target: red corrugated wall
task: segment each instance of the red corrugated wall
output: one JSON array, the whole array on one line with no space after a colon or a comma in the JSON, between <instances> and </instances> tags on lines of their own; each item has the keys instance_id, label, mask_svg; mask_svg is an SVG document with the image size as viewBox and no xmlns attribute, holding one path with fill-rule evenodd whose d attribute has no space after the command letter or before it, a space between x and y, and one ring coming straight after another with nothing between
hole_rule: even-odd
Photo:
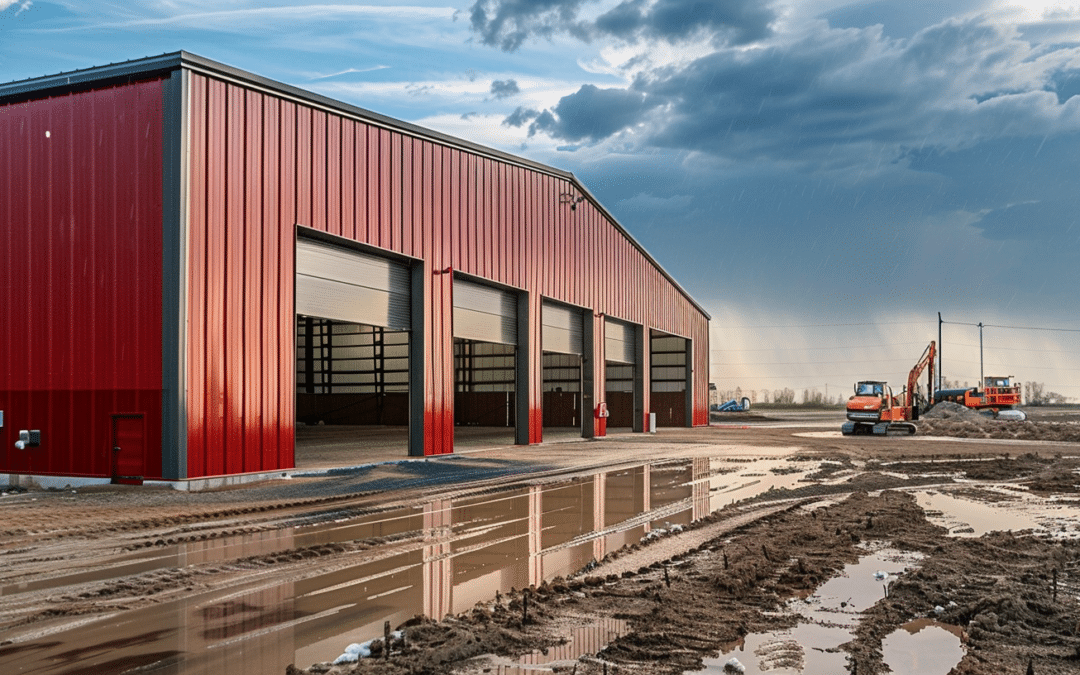
<instances>
[{"instance_id":1,"label":"red corrugated wall","mask_svg":"<svg viewBox=\"0 0 1080 675\"><path fill-rule=\"evenodd\" d=\"M296 223L425 260L430 271L450 268L530 292L530 343L538 346L540 295L591 308L596 312L694 340L694 425L707 425L708 320L587 200L572 210L560 201L561 193L579 194L572 181L347 118L193 72L190 77L190 232L188 248L188 441L189 477L284 468L293 466L293 249ZM427 347L425 410L426 454L450 453L453 443L452 274L429 274L424 296ZM530 442L541 441L540 350L531 351ZM594 377L602 393L604 370L600 358ZM603 346L602 323L597 321L598 345Z\"/></svg>"},{"instance_id":2,"label":"red corrugated wall","mask_svg":"<svg viewBox=\"0 0 1080 675\"><path fill-rule=\"evenodd\" d=\"M101 477L111 475L111 415L125 412L145 415L145 477L161 477L162 323L162 81L150 81L0 106L0 370L0 410L4 410L4 425L0 432L0 471ZM14 447L19 429L41 429L42 447L20 451Z\"/></svg>"}]
</instances>

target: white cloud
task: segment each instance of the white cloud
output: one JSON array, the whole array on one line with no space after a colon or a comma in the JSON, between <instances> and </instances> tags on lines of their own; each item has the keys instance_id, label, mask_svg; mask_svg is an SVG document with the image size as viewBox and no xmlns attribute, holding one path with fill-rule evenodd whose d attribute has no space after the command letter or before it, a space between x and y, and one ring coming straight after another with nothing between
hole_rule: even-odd
<instances>
[{"instance_id":1,"label":"white cloud","mask_svg":"<svg viewBox=\"0 0 1080 675\"><path fill-rule=\"evenodd\" d=\"M178 6L170 4L164 6L178 11L157 16L145 16L146 12L164 7L155 4L140 16L133 17L129 14L108 18L94 24L92 28L116 28L166 26L218 30L250 29L250 21L290 21L323 22L349 18L360 19L413 21L426 20L452 20L455 11L453 7L398 6L335 4L294 5L270 7L243 7L222 10L210 9L201 12L179 11L192 9L188 5ZM82 25L76 28L63 30L86 30L89 26Z\"/></svg>"}]
</instances>

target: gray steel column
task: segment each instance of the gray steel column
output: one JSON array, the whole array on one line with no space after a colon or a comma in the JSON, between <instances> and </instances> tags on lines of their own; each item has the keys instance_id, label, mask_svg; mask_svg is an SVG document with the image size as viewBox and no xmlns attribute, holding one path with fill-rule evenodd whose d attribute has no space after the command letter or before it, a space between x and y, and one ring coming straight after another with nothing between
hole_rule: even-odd
<instances>
[{"instance_id":1,"label":"gray steel column","mask_svg":"<svg viewBox=\"0 0 1080 675\"><path fill-rule=\"evenodd\" d=\"M425 435L430 432L425 425L425 396L426 388L431 385L425 380L425 367L428 356L425 327L425 290L428 279L426 272L428 263L416 263L411 270L411 327L408 352L409 373L408 387L409 409L408 452L409 456L424 456L425 448Z\"/></svg>"},{"instance_id":2,"label":"gray steel column","mask_svg":"<svg viewBox=\"0 0 1080 675\"><path fill-rule=\"evenodd\" d=\"M643 325L637 325L635 329L635 352L633 382L633 403L634 407L633 432L645 432L645 417L647 413L645 402L646 387L651 378L647 377L647 370L651 367L646 357L649 332Z\"/></svg>"},{"instance_id":3,"label":"gray steel column","mask_svg":"<svg viewBox=\"0 0 1080 675\"><path fill-rule=\"evenodd\" d=\"M694 381L693 340L685 338L685 358L686 362L685 371L685 426L693 428Z\"/></svg>"},{"instance_id":4,"label":"gray steel column","mask_svg":"<svg viewBox=\"0 0 1080 675\"><path fill-rule=\"evenodd\" d=\"M169 480L187 479L186 341L186 295L187 273L186 259L188 228L188 156L187 73L182 68L173 71L163 86L162 228L162 423L161 438L162 478Z\"/></svg>"},{"instance_id":5,"label":"gray steel column","mask_svg":"<svg viewBox=\"0 0 1080 675\"><path fill-rule=\"evenodd\" d=\"M583 334L582 338L583 354L581 358L581 403L580 420L581 434L583 438L595 438L594 409L596 402L596 384L595 380L596 352L596 318L590 309L587 316L583 317ZM604 317L600 317L600 322L605 321Z\"/></svg>"},{"instance_id":6,"label":"gray steel column","mask_svg":"<svg viewBox=\"0 0 1080 675\"><path fill-rule=\"evenodd\" d=\"M540 306L539 299L534 300L531 293L522 290L517 299L517 345L515 351L515 445L530 445L530 403L529 398L533 374L530 367L532 350L539 348L539 344L534 346L530 329L530 319L538 324L540 316L531 316ZM542 379L542 375L538 372L535 376Z\"/></svg>"}]
</instances>

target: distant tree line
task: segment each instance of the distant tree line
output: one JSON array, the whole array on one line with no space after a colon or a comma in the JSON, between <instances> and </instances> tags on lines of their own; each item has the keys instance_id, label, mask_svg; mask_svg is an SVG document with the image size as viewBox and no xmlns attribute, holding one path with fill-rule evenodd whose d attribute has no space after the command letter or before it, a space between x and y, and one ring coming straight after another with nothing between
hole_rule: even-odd
<instances>
[{"instance_id":1,"label":"distant tree line","mask_svg":"<svg viewBox=\"0 0 1080 675\"><path fill-rule=\"evenodd\" d=\"M838 405L845 401L847 397L827 396L815 388L809 388L801 391L801 395L797 395L796 390L787 387L773 390L765 389L756 390L752 389L743 390L740 386L732 390L717 390L717 398L719 403L731 400L741 401L744 396L751 401L751 405L759 404L819 406Z\"/></svg>"},{"instance_id":2,"label":"distant tree line","mask_svg":"<svg viewBox=\"0 0 1080 675\"><path fill-rule=\"evenodd\" d=\"M848 394L838 395L828 395L815 388L802 389L800 395L793 389L787 387L780 389L751 389L743 390L740 386L730 390L714 390L716 397L713 402L722 403L733 399L740 402L744 396L750 400L752 406L758 404L823 406L842 405L847 399ZM1070 397L1051 391L1047 391L1043 383L1035 382L1025 382L1022 386L1022 404L1032 406L1069 404ZM972 386L966 381L942 379L941 389L966 389ZM921 394L925 394L924 389L920 387Z\"/></svg>"},{"instance_id":3,"label":"distant tree line","mask_svg":"<svg viewBox=\"0 0 1080 675\"><path fill-rule=\"evenodd\" d=\"M1069 398L1061 394L1051 391L1046 391L1043 383L1033 382L1026 382L1023 386L1023 402L1028 405L1036 406L1045 405L1058 405L1068 403Z\"/></svg>"}]
</instances>

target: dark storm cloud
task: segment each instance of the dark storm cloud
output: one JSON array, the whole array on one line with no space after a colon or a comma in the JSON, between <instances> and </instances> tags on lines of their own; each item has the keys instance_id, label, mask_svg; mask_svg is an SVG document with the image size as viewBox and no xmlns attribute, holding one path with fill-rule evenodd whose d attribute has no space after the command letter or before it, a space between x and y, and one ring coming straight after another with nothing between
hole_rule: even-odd
<instances>
[{"instance_id":1,"label":"dark storm cloud","mask_svg":"<svg viewBox=\"0 0 1080 675\"><path fill-rule=\"evenodd\" d=\"M1051 76L1050 81L1051 85L1047 89L1055 92L1059 103L1064 103L1072 97L1080 94L1080 70L1071 69L1056 72Z\"/></svg>"},{"instance_id":2,"label":"dark storm cloud","mask_svg":"<svg viewBox=\"0 0 1080 675\"><path fill-rule=\"evenodd\" d=\"M1074 204L1067 204L1059 200L1049 202L1028 202L1007 205L1002 208L992 210L983 214L973 225L983 231L985 238L993 240L1013 240L1028 241L1034 238L1049 238L1061 231L1077 230L1077 215L1074 211Z\"/></svg>"},{"instance_id":3,"label":"dark storm cloud","mask_svg":"<svg viewBox=\"0 0 1080 675\"><path fill-rule=\"evenodd\" d=\"M592 22L580 18L580 7L598 0L477 0L470 9L471 25L486 45L499 47L505 51L514 51L531 37L549 38L556 34L568 34L583 40L611 37L630 42L643 38L661 39L672 42L704 34L734 44L745 44L768 37L775 13L761 0L659 0L649 3L644 0L628 0L607 11Z\"/></svg>"},{"instance_id":4,"label":"dark storm cloud","mask_svg":"<svg viewBox=\"0 0 1080 675\"><path fill-rule=\"evenodd\" d=\"M587 31L576 21L580 5L589 0L477 0L470 10L470 20L473 30L479 34L483 43L490 46L496 46L505 51L514 51L529 37L550 37L556 33L568 32L585 38Z\"/></svg>"},{"instance_id":5,"label":"dark storm cloud","mask_svg":"<svg viewBox=\"0 0 1080 675\"><path fill-rule=\"evenodd\" d=\"M530 127L530 134L540 130L554 138L569 141L596 141L610 136L639 122L652 105L645 95L639 92L616 88L602 89L592 85L584 85L576 92L562 98L553 110L545 111L537 117Z\"/></svg>"},{"instance_id":6,"label":"dark storm cloud","mask_svg":"<svg viewBox=\"0 0 1080 675\"><path fill-rule=\"evenodd\" d=\"M877 25L882 25L885 35L895 38L908 38L925 28L942 22L949 18L977 9L984 4L982 0L940 0L930 3L899 3L883 0L879 1L857 2L833 9L821 15L834 28L864 28Z\"/></svg>"},{"instance_id":7,"label":"dark storm cloud","mask_svg":"<svg viewBox=\"0 0 1080 675\"><path fill-rule=\"evenodd\" d=\"M644 122L640 137L645 145L710 154L727 159L801 163L820 168L862 166L875 170L904 160L911 148L935 147L954 151L1003 134L1042 135L1053 132L1058 122L1080 117L1062 105L1080 90L1080 72L1063 66L1079 54L1072 48L1055 51L1030 46L1009 32L977 19L949 21L921 31L909 40L891 40L877 28L817 31L794 41L756 49L720 48L685 65L641 71L632 84L622 88L583 87L536 120L530 129L560 139L597 141Z\"/></svg>"},{"instance_id":8,"label":"dark storm cloud","mask_svg":"<svg viewBox=\"0 0 1080 675\"><path fill-rule=\"evenodd\" d=\"M520 127L534 119L541 114L539 111L522 107L519 106L511 115L504 119L503 124L507 126Z\"/></svg>"},{"instance_id":9,"label":"dark storm cloud","mask_svg":"<svg viewBox=\"0 0 1080 675\"><path fill-rule=\"evenodd\" d=\"M520 92L519 86L515 80L511 79L507 80L496 80L492 82L490 92L497 99L502 99L516 94Z\"/></svg>"},{"instance_id":10,"label":"dark storm cloud","mask_svg":"<svg viewBox=\"0 0 1080 675\"><path fill-rule=\"evenodd\" d=\"M593 27L595 32L612 36L629 41L642 37L657 38L674 41L705 33L729 39L733 44L744 44L768 37L775 14L767 5L759 0L660 0L648 6L643 0L627 0L599 17Z\"/></svg>"}]
</instances>

